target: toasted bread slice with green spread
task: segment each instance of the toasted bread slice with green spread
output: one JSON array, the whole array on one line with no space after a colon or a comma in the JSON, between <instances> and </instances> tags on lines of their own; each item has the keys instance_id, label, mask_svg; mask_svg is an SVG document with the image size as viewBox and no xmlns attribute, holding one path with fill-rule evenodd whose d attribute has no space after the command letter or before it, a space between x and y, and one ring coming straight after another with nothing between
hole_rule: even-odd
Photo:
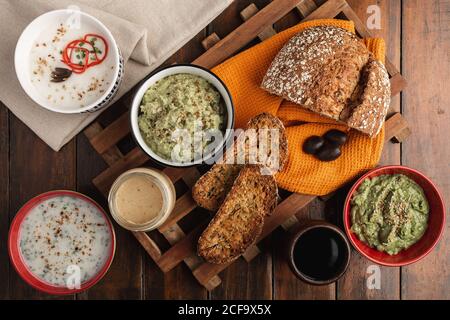
<instances>
[{"instance_id":1,"label":"toasted bread slice with green spread","mask_svg":"<svg viewBox=\"0 0 450 320\"><path fill-rule=\"evenodd\" d=\"M210 263L220 264L229 262L240 256L249 246L253 244L261 233L264 223L264 218L271 213L277 204L278 194L277 186L273 175L261 174L261 166L255 165L246 165L240 172L231 189L217 213L199 238L198 245L198 254Z\"/></svg>"},{"instance_id":2,"label":"toasted bread slice with green spread","mask_svg":"<svg viewBox=\"0 0 450 320\"><path fill-rule=\"evenodd\" d=\"M226 159L230 157L230 152L233 152L234 159L238 159L238 153L242 153L235 143L225 155L224 160L220 163L214 164L211 169L200 178L194 186L192 190L192 194L193 198L199 206L212 211L216 211L220 206L233 185L233 183L244 165L249 162L248 155L244 154L245 160L244 164L228 164ZM282 170L287 161L288 155L288 150L287 139L284 126L278 118L268 113L261 113L250 120L247 126L246 131L253 128L257 133L261 129L277 129L279 134L278 139L279 161L276 170ZM245 145L244 153L248 152L247 148L250 143Z\"/></svg>"}]
</instances>

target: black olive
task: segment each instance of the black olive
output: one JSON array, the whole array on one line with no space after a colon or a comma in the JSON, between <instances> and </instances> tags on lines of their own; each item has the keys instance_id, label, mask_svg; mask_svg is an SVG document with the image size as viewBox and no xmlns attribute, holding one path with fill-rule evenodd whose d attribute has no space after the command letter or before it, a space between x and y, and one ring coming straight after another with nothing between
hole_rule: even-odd
<instances>
[{"instance_id":1,"label":"black olive","mask_svg":"<svg viewBox=\"0 0 450 320\"><path fill-rule=\"evenodd\" d=\"M325 133L323 137L327 140L334 143L339 146L344 145L347 140L347 134L339 130L333 129Z\"/></svg>"},{"instance_id":2,"label":"black olive","mask_svg":"<svg viewBox=\"0 0 450 320\"><path fill-rule=\"evenodd\" d=\"M318 151L315 155L319 160L324 161L331 161L335 160L340 157L341 153L339 146L332 142L328 141L327 140L324 144Z\"/></svg>"},{"instance_id":3,"label":"black olive","mask_svg":"<svg viewBox=\"0 0 450 320\"><path fill-rule=\"evenodd\" d=\"M71 76L72 72L73 71L65 68L59 68L57 67L51 74L51 82L62 82L66 80Z\"/></svg>"},{"instance_id":4,"label":"black olive","mask_svg":"<svg viewBox=\"0 0 450 320\"><path fill-rule=\"evenodd\" d=\"M308 154L315 154L323 145L325 141L322 137L318 136L310 136L312 137L307 138L304 143L303 146L303 151Z\"/></svg>"}]
</instances>

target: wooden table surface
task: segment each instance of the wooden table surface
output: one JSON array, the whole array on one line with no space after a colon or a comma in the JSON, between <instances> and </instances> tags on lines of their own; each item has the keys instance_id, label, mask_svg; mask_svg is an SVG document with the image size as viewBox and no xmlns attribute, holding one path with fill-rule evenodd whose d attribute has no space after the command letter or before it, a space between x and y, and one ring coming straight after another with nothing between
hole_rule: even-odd
<instances>
[{"instance_id":1,"label":"wooden table surface","mask_svg":"<svg viewBox=\"0 0 450 320\"><path fill-rule=\"evenodd\" d=\"M370 262L354 251L347 274L337 282L326 286L310 286L296 279L290 271L279 250L285 235L284 231L277 230L264 243L264 251L249 264L241 258L221 274L222 284L210 293L199 285L185 265L180 265L166 275L161 272L131 234L116 225L118 246L115 259L109 273L93 288L80 294L63 298L70 299L450 299L450 218L443 237L432 253L416 264L400 268L381 267L381 289L368 289L366 284ZM387 55L408 81L408 86L401 95L394 98L391 104L392 111L401 112L411 126L412 134L401 144L388 143L384 150L381 164L401 164L421 170L436 183L442 192L448 209L450 205L450 87L450 0L421 1L417 0L348 0L351 6L363 21L368 19L367 7L376 3L381 11L381 30L373 30L376 35L385 38L388 47ZM91 179L107 167L92 148L84 135L80 134L56 154L48 147L4 106L0 106L0 299L44 299L55 298L36 291L23 282L10 264L7 252L7 236L10 222L21 205L35 195L53 189L73 189L90 195L106 207L105 201L92 185ZM262 9L270 0L236 0L230 7L167 62L190 62L203 52L200 41L214 31L222 38L243 22L238 13L252 2ZM304 218L324 218L338 224L346 189L327 201L315 200L304 212ZM293 11L274 26L277 31L298 22L300 17ZM115 106L102 115L101 120L106 124L114 118ZM128 103L129 97L125 96L116 105Z\"/></svg>"}]
</instances>

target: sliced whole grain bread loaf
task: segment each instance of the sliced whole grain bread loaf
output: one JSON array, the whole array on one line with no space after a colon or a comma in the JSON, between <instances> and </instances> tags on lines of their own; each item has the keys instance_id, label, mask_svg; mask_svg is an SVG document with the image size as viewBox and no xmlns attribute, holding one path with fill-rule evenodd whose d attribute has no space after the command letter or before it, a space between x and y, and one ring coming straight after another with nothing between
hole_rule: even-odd
<instances>
[{"instance_id":1,"label":"sliced whole grain bread loaf","mask_svg":"<svg viewBox=\"0 0 450 320\"><path fill-rule=\"evenodd\" d=\"M219 208L233 184L240 171L243 167L245 163L249 163L248 152L248 147L253 143L244 143L245 148L240 148L241 144L235 143L226 153L223 160L219 163L214 164L211 169L200 178L194 186L192 190L192 196L198 205L208 210L215 211ZM261 129L275 129L279 131L278 148L279 152L278 165L272 168L274 172L268 172L273 173L283 168L287 161L288 153L287 139L284 126L278 118L268 113L261 113L250 120L244 133L240 135L238 139L242 137L245 141L245 132L252 129L257 132ZM243 155L244 162L237 162L243 164L236 164L235 160L241 159L239 155ZM266 163L267 167L271 167L271 163ZM231 157L232 161L228 161Z\"/></svg>"},{"instance_id":2,"label":"sliced whole grain bread loaf","mask_svg":"<svg viewBox=\"0 0 450 320\"><path fill-rule=\"evenodd\" d=\"M249 246L253 244L261 233L264 223L264 218L272 212L277 203L278 194L276 182L273 175L261 174L261 166L255 165L245 165L234 182L232 187L216 215L211 221L200 237L198 243L198 254L210 263L221 264L232 261L241 255Z\"/></svg>"},{"instance_id":3,"label":"sliced whole grain bread loaf","mask_svg":"<svg viewBox=\"0 0 450 320\"><path fill-rule=\"evenodd\" d=\"M374 137L380 130L385 118L390 101L390 83L386 80L387 72L383 64L375 61L372 55L358 37L352 33L342 28L331 26L318 26L305 29L290 39L275 57L262 82L261 87L271 93L282 97L320 114L345 123L349 126ZM373 101L364 105L364 101Z\"/></svg>"}]
</instances>

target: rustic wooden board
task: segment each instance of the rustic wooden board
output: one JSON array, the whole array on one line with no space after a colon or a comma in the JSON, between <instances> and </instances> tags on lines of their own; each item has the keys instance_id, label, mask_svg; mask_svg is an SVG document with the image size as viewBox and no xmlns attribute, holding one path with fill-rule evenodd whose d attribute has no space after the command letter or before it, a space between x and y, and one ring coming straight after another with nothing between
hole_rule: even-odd
<instances>
[{"instance_id":1,"label":"rustic wooden board","mask_svg":"<svg viewBox=\"0 0 450 320\"><path fill-rule=\"evenodd\" d=\"M450 114L449 110L450 102L449 88L450 78L449 68L450 36L450 1L414 1L408 0L403 2L403 30L402 35L403 67L407 75L416 86L408 89L403 95L403 112L407 120L414 124L414 139L403 144L402 153L402 160L403 164L420 170L435 182L442 192L447 205L448 214L450 194L450 150L448 141L450 128ZM447 223L443 238L436 249L422 260L412 265L402 268L402 280L401 295L403 299L449 299L450 259L450 220L447 213ZM414 18L418 6L420 6L420 19Z\"/></svg>"},{"instance_id":2,"label":"rustic wooden board","mask_svg":"<svg viewBox=\"0 0 450 320\"><path fill-rule=\"evenodd\" d=\"M201 43L208 50L193 62L197 64L206 67L214 66L236 52L257 37L262 41L276 33L272 25L295 8L304 16L304 20L309 20L311 16L321 18L333 17L341 13L356 19L347 2L340 0L330 0L308 15L314 4L311 0L304 0L303 4L307 7L297 6L299 1L278 0L270 3L259 11L256 5L249 5L240 12L240 16L245 22L221 40L218 35L214 32ZM158 229L171 246L167 251L163 252L157 244L148 235L138 232L133 233L146 251L153 259L163 272L167 272L178 266L183 260L196 278L206 289L211 290L220 284L222 280L216 276L230 265L215 265L204 262L196 255L196 242L206 220L190 233L186 234L180 226L178 222L196 208L189 190L177 199L176 208L170 220ZM109 167L93 180L95 186L106 196L114 180L124 171L145 164L149 159L138 147L134 147L130 152L124 155L118 150L116 144L129 133L125 113L102 130L97 123L87 129L87 135L94 149L104 157ZM292 227L297 221L294 215L301 209L313 201L317 197L297 194L292 194L278 205L273 215L266 220L263 232L257 243L266 237L281 224L286 228ZM183 169L165 168L164 170L175 184L180 179L190 188L200 176L196 168ZM395 136L399 140L408 133L407 125L398 113L386 122L386 139L389 140ZM254 245L243 254L245 260L250 261L258 255L261 251ZM395 92L400 90L404 82L392 83ZM389 71L394 78L399 77L399 73L391 66ZM361 27L360 33L369 36L368 31ZM361 22L356 21L355 26L362 26Z\"/></svg>"}]
</instances>

